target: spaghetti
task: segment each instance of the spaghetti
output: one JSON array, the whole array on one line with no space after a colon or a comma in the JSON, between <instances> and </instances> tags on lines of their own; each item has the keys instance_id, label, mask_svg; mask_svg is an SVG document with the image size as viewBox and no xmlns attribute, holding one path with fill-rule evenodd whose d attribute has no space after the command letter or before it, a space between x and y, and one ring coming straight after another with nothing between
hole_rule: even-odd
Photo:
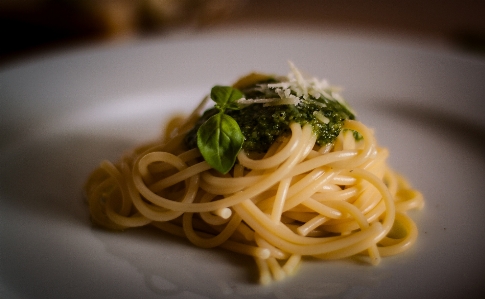
<instances>
[{"instance_id":1,"label":"spaghetti","mask_svg":"<svg viewBox=\"0 0 485 299\"><path fill-rule=\"evenodd\" d=\"M359 255L366 256L371 265L379 263L382 256L394 255L403 252L415 243L418 233L416 225L407 214L407 210L424 207L423 195L410 187L406 180L389 168L386 162L388 150L378 146L372 131L357 120L346 119L339 134L332 144L318 145L311 125L291 122L289 133L276 140L262 157L255 157L248 151L242 150L238 153L236 163L227 174L218 173L204 160L197 148L187 149L184 140L186 134L195 124L205 102L185 122L175 119L168 124L164 139L138 147L115 163L103 161L87 180L85 187L92 222L108 229L121 230L136 227L151 225L161 230L187 239L195 245L204 248L219 247L253 257L259 270L261 283L279 280L293 273L303 257L310 256L322 259L340 259ZM361 138L355 139L355 132L359 133Z\"/></svg>"}]
</instances>

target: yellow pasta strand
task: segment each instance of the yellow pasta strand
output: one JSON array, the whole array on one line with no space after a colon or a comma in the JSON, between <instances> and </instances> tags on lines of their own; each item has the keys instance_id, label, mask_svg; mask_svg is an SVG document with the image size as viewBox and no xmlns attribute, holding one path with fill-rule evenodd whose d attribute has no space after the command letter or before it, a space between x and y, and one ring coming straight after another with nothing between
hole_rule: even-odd
<instances>
[{"instance_id":1,"label":"yellow pasta strand","mask_svg":"<svg viewBox=\"0 0 485 299\"><path fill-rule=\"evenodd\" d=\"M233 170L224 176L213 170L196 149L185 150L183 143L184 132L191 128L197 118L193 115L184 123L179 119L170 123L163 141L142 145L116 163L105 161L89 176L84 189L93 222L106 228L120 230L147 225L151 225L165 232L185 238L196 246L204 248L218 247L253 257L260 272L259 283L266 284L292 275L307 255L323 259L339 259L363 254L368 256L369 263L378 264L382 257L398 254L410 248L417 240L418 228L406 212L423 208L424 202L422 194L411 188L410 184L386 165L388 151L377 145L372 131L358 121L350 120L344 122L343 130L334 145L319 147L311 127L291 124L291 136L278 141L264 156L257 158L243 151L239 153L238 160ZM364 139L356 142L351 131L358 131Z\"/></svg>"}]
</instances>

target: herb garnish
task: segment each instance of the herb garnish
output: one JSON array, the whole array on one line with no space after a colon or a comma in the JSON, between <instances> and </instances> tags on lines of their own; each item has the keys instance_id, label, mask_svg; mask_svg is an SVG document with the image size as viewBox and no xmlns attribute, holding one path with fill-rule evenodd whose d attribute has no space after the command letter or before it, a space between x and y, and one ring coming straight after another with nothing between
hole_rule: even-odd
<instances>
[{"instance_id":1,"label":"herb garnish","mask_svg":"<svg viewBox=\"0 0 485 299\"><path fill-rule=\"evenodd\" d=\"M233 166L244 141L244 137L238 124L233 118L225 113L226 109L233 110L241 109L237 105L236 101L244 97L243 93L237 89L227 86L214 86L211 90L211 99L216 103L215 108L220 111L211 117L200 126L197 132L197 145L205 161L212 167L223 174L227 173Z\"/></svg>"}]
</instances>

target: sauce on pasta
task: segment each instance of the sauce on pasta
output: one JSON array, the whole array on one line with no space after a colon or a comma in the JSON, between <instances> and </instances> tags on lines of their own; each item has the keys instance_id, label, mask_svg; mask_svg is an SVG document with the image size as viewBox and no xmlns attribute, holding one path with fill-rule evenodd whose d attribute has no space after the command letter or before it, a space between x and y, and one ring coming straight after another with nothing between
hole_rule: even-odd
<instances>
[{"instance_id":1,"label":"sauce on pasta","mask_svg":"<svg viewBox=\"0 0 485 299\"><path fill-rule=\"evenodd\" d=\"M331 141L321 142L312 122L287 121L288 127L266 150L255 152L243 147L236 153L235 162L225 174L215 170L194 144L194 128L200 125L201 116L207 101L207 97L187 119L173 119L168 125L163 137L156 141L139 146L116 162L104 161L91 173L84 187L92 221L102 227L115 230L151 225L165 232L188 239L193 245L205 248L218 247L253 257L259 270L259 281L263 284L282 279L294 273L299 263L308 256L324 259L342 259L361 254L371 264L378 264L384 256L396 255L410 248L417 240L418 228L407 212L412 209L421 209L424 204L422 195L411 187L406 180L387 165L388 150L378 145L371 129L349 115L351 110L329 86L312 78L304 78L294 66L286 78L279 77L277 82L267 81L270 76L255 74L242 78L233 86L242 89L263 82L270 85L279 96L270 101L257 97L250 99L247 92L244 105L298 105L300 101L325 98L339 101L349 113L342 121L335 138ZM310 114L329 125L329 119L317 109ZM192 146L188 146L188 139L192 139Z\"/></svg>"}]
</instances>

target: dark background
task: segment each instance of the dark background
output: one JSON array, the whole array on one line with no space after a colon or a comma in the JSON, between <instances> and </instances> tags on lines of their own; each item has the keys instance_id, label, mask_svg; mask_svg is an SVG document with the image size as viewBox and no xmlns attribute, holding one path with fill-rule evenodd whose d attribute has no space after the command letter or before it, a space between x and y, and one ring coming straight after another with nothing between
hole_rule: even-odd
<instances>
[{"instance_id":1,"label":"dark background","mask_svg":"<svg viewBox=\"0 0 485 299\"><path fill-rule=\"evenodd\" d=\"M94 41L129 39L137 36L166 34L181 28L189 28L195 33L216 27L247 24L255 26L264 25L309 25L327 31L378 32L395 36L410 36L449 46L456 47L482 55L485 51L485 0L410 0L406 1L388 0L371 1L367 0L239 0L1 0L0 5L0 23L2 42L0 48L0 64L18 59L41 52Z\"/></svg>"}]
</instances>

